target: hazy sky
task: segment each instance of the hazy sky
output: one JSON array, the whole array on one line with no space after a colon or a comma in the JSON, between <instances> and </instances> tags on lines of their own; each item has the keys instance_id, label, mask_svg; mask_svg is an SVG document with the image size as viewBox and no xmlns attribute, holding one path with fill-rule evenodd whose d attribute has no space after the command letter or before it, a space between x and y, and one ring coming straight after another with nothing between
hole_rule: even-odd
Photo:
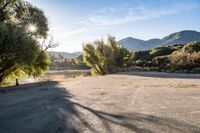
<instances>
[{"instance_id":1,"label":"hazy sky","mask_svg":"<svg viewBox=\"0 0 200 133\"><path fill-rule=\"evenodd\" d=\"M200 0L27 0L30 2L40 8L43 9L46 15L49 19L50 27L50 34L61 44L53 51L62 51L67 52L82 51L82 42L90 42L96 39L101 38L105 38L109 34L115 36L119 40L129 36L146 40L152 38L161 38L171 33L183 30L193 30L200 31Z\"/></svg>"}]
</instances>

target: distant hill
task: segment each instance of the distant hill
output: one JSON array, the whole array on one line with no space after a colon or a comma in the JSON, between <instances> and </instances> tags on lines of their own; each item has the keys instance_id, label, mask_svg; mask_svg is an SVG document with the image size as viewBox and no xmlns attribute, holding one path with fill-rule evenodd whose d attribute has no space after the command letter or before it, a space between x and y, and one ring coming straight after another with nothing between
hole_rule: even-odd
<instances>
[{"instance_id":1,"label":"distant hill","mask_svg":"<svg viewBox=\"0 0 200 133\"><path fill-rule=\"evenodd\" d=\"M63 52L59 52L49 51L47 52L51 55L49 56L56 56L54 57L62 56L66 58L73 58L78 56L82 54L82 52L75 52L71 53Z\"/></svg>"},{"instance_id":2,"label":"distant hill","mask_svg":"<svg viewBox=\"0 0 200 133\"><path fill-rule=\"evenodd\" d=\"M177 32L169 35L161 39L153 38L155 39L145 40L147 41L135 38L129 37L128 37L119 41L119 45L120 44L126 48L132 50L144 50L159 46L173 45L176 44L182 44L194 41L200 41L200 32L188 30L184 30L184 31Z\"/></svg>"}]
</instances>

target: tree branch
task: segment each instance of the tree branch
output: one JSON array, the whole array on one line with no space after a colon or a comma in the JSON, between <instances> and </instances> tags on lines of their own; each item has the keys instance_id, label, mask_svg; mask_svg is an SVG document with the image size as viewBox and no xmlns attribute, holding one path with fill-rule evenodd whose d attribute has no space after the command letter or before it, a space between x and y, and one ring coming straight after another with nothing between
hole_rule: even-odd
<instances>
[{"instance_id":1,"label":"tree branch","mask_svg":"<svg viewBox=\"0 0 200 133\"><path fill-rule=\"evenodd\" d=\"M1 12L3 12L3 11L8 5L11 1L12 0L8 0L2 8L1 7Z\"/></svg>"}]
</instances>

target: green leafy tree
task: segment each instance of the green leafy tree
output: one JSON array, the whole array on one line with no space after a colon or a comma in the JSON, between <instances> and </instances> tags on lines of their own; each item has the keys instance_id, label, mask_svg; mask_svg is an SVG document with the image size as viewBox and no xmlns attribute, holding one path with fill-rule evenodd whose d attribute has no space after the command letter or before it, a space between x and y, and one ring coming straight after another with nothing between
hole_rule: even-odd
<instances>
[{"instance_id":1,"label":"green leafy tree","mask_svg":"<svg viewBox=\"0 0 200 133\"><path fill-rule=\"evenodd\" d=\"M118 72L116 71L120 71L120 69L126 66L131 56L131 52L124 48L116 42L114 37L108 35L107 44L102 40L98 40L92 43L88 43L83 46L84 55L83 56L84 61L88 66L92 68L92 74L95 75L103 75Z\"/></svg>"},{"instance_id":2,"label":"green leafy tree","mask_svg":"<svg viewBox=\"0 0 200 133\"><path fill-rule=\"evenodd\" d=\"M48 24L48 20L43 11L40 9L31 5L32 4L27 4L27 8L26 13L21 16L19 20L19 25L26 26L27 29L31 28L32 25L35 29L36 28L34 32L29 31L31 35L36 37L37 38L42 39L40 38L45 38L49 35L47 34L49 30Z\"/></svg>"},{"instance_id":3,"label":"green leafy tree","mask_svg":"<svg viewBox=\"0 0 200 133\"><path fill-rule=\"evenodd\" d=\"M0 23L5 22L9 23L12 22L17 22L18 19L22 17L25 13L27 2L23 0L0 0Z\"/></svg>"},{"instance_id":4,"label":"green leafy tree","mask_svg":"<svg viewBox=\"0 0 200 133\"><path fill-rule=\"evenodd\" d=\"M52 38L48 44L45 43L45 39L47 38L48 34L48 21L43 11L38 8L33 6L28 2L24 0L0 0L0 84L7 79L13 79L13 77L22 75L26 74L35 76L39 75L48 69L49 59L48 55L46 52L47 49L57 46L57 43L54 43ZM42 38L44 43L38 43Z\"/></svg>"},{"instance_id":5,"label":"green leafy tree","mask_svg":"<svg viewBox=\"0 0 200 133\"><path fill-rule=\"evenodd\" d=\"M39 46L38 41L29 35L28 35L26 31L23 27L19 27L15 25L11 24L1 24L0 27L0 45L1 43L0 52L0 84L7 77L17 71L21 70L25 73L29 75L33 75L36 76L40 74L44 71L48 69L49 59L47 53L41 49L40 44Z\"/></svg>"},{"instance_id":6,"label":"green leafy tree","mask_svg":"<svg viewBox=\"0 0 200 133\"><path fill-rule=\"evenodd\" d=\"M32 31L28 31L31 35L41 39L41 38L45 38L49 35L47 34L49 29L48 26L48 20L43 11L40 9L31 5L30 3L24 0L0 0L0 23L10 23L15 24L19 26L24 26L28 29L32 26L34 26L37 30L33 32Z\"/></svg>"}]
</instances>

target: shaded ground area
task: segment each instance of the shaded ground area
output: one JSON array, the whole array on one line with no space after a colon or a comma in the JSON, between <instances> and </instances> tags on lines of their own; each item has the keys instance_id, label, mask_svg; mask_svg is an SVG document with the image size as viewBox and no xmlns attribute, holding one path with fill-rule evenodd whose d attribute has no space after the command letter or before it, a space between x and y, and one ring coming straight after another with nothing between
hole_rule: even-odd
<instances>
[{"instance_id":1,"label":"shaded ground area","mask_svg":"<svg viewBox=\"0 0 200 133\"><path fill-rule=\"evenodd\" d=\"M95 77L80 77L73 79L69 79L58 82L46 82L30 84L21 86L13 91L6 91L0 94L0 133L74 133L72 132L111 133L133 132L140 133L200 133L200 84L199 79L172 78L146 77L143 75L126 75L126 73L112 75Z\"/></svg>"}]
</instances>

